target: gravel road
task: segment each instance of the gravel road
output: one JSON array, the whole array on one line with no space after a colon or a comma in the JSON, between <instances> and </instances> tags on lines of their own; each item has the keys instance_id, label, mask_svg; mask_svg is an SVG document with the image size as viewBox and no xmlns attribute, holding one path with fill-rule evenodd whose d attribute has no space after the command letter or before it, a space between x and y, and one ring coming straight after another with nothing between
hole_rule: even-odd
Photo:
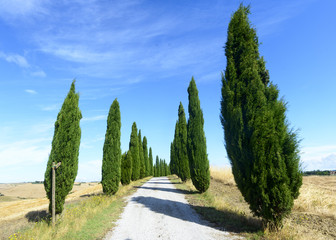
<instances>
[{"instance_id":1,"label":"gravel road","mask_svg":"<svg viewBox=\"0 0 336 240\"><path fill-rule=\"evenodd\" d=\"M203 240L218 239L240 239L231 235L227 232L218 230L213 227L207 222L201 219L197 213L190 207L182 191L177 190L171 182L165 177L160 177L151 179L138 189L139 190L127 199L128 203L121 217L117 222L117 226L106 236L105 240L146 240L167 239L176 240L181 239L185 240L192 239L192 240L199 239Z\"/></svg>"}]
</instances>

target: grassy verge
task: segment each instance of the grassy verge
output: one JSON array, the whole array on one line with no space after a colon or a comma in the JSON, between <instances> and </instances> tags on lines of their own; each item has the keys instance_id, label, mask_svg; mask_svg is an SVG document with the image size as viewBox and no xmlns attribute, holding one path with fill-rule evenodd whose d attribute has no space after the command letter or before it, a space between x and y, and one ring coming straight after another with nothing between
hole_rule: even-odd
<instances>
[{"instance_id":1,"label":"grassy verge","mask_svg":"<svg viewBox=\"0 0 336 240\"><path fill-rule=\"evenodd\" d=\"M336 185L334 185L336 178L332 179L328 178L322 179L318 179L304 178L304 183L301 189L301 195L296 201L291 215L285 220L283 229L277 232L270 232L266 229L262 228L261 220L253 216L249 209L248 205L244 200L240 192L234 182L230 169L217 169L211 168L211 183L208 191L202 194L198 193L190 180L185 183L175 176L170 177L176 188L192 193L186 194L186 198L193 208L207 220L222 229L247 238L248 239L272 239L270 240L287 239L309 240L316 239L336 239L336 220L334 210L336 206L335 195L330 193L330 191L335 192ZM313 190L313 194L308 194L308 189Z\"/></svg>"},{"instance_id":2,"label":"grassy verge","mask_svg":"<svg viewBox=\"0 0 336 240\"><path fill-rule=\"evenodd\" d=\"M82 240L97 239L102 239L107 233L112 228L122 212L124 206L126 205L124 197L129 195L135 191L137 186L139 186L146 182L149 178L145 178L131 183L130 185L120 187L119 191L113 196L107 196L102 194L94 195L82 201L70 204L66 206L64 211L58 219L55 228L51 226L50 222L47 218L37 221L34 225L17 232L9 236L8 239L37 239L42 240L47 239L51 239L55 240L60 239Z\"/></svg>"}]
</instances>

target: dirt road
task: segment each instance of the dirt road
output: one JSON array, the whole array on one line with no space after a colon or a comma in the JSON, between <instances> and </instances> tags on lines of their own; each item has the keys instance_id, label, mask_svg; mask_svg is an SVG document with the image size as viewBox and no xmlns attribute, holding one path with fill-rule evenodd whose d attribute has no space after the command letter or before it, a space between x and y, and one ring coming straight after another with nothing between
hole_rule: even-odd
<instances>
[{"instance_id":1,"label":"dirt road","mask_svg":"<svg viewBox=\"0 0 336 240\"><path fill-rule=\"evenodd\" d=\"M174 240L181 239L185 240L192 239L200 239L204 240L217 239L237 239L237 237L232 236L227 232L221 231L211 227L209 223L201 219L197 213L192 209L186 200L183 193L175 188L173 184L164 176L159 178L153 178L137 190L138 191L127 199L128 203L121 217L113 231L108 234L105 239L112 240L116 239L121 240L144 240L169 239Z\"/></svg>"}]
</instances>

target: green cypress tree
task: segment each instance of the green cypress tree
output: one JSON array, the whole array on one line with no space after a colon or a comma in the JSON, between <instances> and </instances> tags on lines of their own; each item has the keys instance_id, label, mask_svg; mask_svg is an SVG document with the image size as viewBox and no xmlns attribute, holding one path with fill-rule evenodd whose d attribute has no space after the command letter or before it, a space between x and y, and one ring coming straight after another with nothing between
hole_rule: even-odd
<instances>
[{"instance_id":1,"label":"green cypress tree","mask_svg":"<svg viewBox=\"0 0 336 240\"><path fill-rule=\"evenodd\" d=\"M132 156L132 175L131 177L132 181L138 180L140 176L140 166L139 147L139 143L137 133L137 127L135 121L132 126L132 130L130 138L129 149L130 152Z\"/></svg>"},{"instance_id":2,"label":"green cypress tree","mask_svg":"<svg viewBox=\"0 0 336 240\"><path fill-rule=\"evenodd\" d=\"M160 175L160 169L159 165L160 165L159 161L159 157L157 155L156 157L156 162L155 167L156 177L159 177Z\"/></svg>"},{"instance_id":3,"label":"green cypress tree","mask_svg":"<svg viewBox=\"0 0 336 240\"><path fill-rule=\"evenodd\" d=\"M102 175L102 182L103 192L107 194L114 194L118 191L119 187L121 170L121 151L120 144L121 130L120 132L121 126L120 108L117 99L115 99L112 104L109 111L107 122L107 128L105 136L105 140L103 150Z\"/></svg>"},{"instance_id":4,"label":"green cypress tree","mask_svg":"<svg viewBox=\"0 0 336 240\"><path fill-rule=\"evenodd\" d=\"M227 154L231 163L233 175L239 189L255 215L263 218L265 224L272 229L277 229L281 227L283 218L290 213L294 199L298 197L300 187L302 183L302 175L299 167L300 161L296 134L289 128L286 119L286 105L282 100L278 100L279 90L270 82L263 58L259 56L259 44L255 29L251 27L248 17L250 12L249 7L245 7L241 4L239 8L233 15L229 25L225 53L227 60L225 74L222 79L221 121L224 129Z\"/></svg>"},{"instance_id":5,"label":"green cypress tree","mask_svg":"<svg viewBox=\"0 0 336 240\"><path fill-rule=\"evenodd\" d=\"M187 145L187 124L185 114L185 112L182 104L181 101L179 106L178 113L178 121L177 125L178 131L177 130L176 148L177 146L178 150L176 153L179 165L179 176L184 183L187 179L190 179L190 173L188 156Z\"/></svg>"},{"instance_id":6,"label":"green cypress tree","mask_svg":"<svg viewBox=\"0 0 336 240\"><path fill-rule=\"evenodd\" d=\"M71 85L70 90L65 99L56 120L55 125L54 134L52 142L52 147L45 174L44 185L47 196L50 201L49 210L51 213L52 202L51 204L52 194L52 162L56 163L61 162L61 165L57 168L55 177L56 181L55 194L56 214L62 213L65 198L72 189L78 170L78 160L80 141L81 137L80 120L82 116L81 112L78 106L79 98L79 94L75 92L75 79Z\"/></svg>"},{"instance_id":7,"label":"green cypress tree","mask_svg":"<svg viewBox=\"0 0 336 240\"><path fill-rule=\"evenodd\" d=\"M152 149L150 146L149 151L149 156L150 170L150 174L151 176L155 176L154 172L153 157L152 153Z\"/></svg>"},{"instance_id":8,"label":"green cypress tree","mask_svg":"<svg viewBox=\"0 0 336 240\"><path fill-rule=\"evenodd\" d=\"M140 129L138 135L139 151L140 168L140 179L144 178L146 176L146 172L144 158L143 146L142 142L141 131Z\"/></svg>"},{"instance_id":9,"label":"green cypress tree","mask_svg":"<svg viewBox=\"0 0 336 240\"><path fill-rule=\"evenodd\" d=\"M191 177L193 184L197 190L201 192L205 192L208 188L210 184L210 178L209 161L207 156L206 137L205 139L203 114L200 105L200 101L198 96L198 92L194 78L192 76L188 89L188 94L189 104L188 108L189 114L187 138L188 144L188 158L189 160Z\"/></svg>"},{"instance_id":10,"label":"green cypress tree","mask_svg":"<svg viewBox=\"0 0 336 240\"><path fill-rule=\"evenodd\" d=\"M131 180L132 170L132 155L130 151L126 152L122 155L121 164L121 182L123 185L127 185L129 184Z\"/></svg>"},{"instance_id":11,"label":"green cypress tree","mask_svg":"<svg viewBox=\"0 0 336 240\"><path fill-rule=\"evenodd\" d=\"M145 177L150 176L150 166L148 152L147 143L147 139L145 135L143 138L143 153L144 157L145 169Z\"/></svg>"},{"instance_id":12,"label":"green cypress tree","mask_svg":"<svg viewBox=\"0 0 336 240\"><path fill-rule=\"evenodd\" d=\"M176 174L177 176L176 165L174 155L174 146L173 142L171 142L170 151L170 169L172 173L172 174Z\"/></svg>"}]
</instances>

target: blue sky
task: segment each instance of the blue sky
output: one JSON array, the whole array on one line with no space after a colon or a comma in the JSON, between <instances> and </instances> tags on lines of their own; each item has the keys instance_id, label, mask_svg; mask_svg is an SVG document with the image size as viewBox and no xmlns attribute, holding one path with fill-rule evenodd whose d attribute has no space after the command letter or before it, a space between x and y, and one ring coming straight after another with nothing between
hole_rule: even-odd
<instances>
[{"instance_id":1,"label":"blue sky","mask_svg":"<svg viewBox=\"0 0 336 240\"><path fill-rule=\"evenodd\" d=\"M77 78L76 89L80 94L80 107L83 117L81 124L82 133L77 180L84 181L101 180L102 151L106 128L106 119L110 105L116 97L120 103L122 123L122 151L127 151L132 124L135 120L153 150L153 154L169 161L169 149L173 136L179 101L188 109L187 89L191 76L195 77L205 121L205 130L210 164L214 166L229 166L223 142L223 131L219 120L220 106L221 72L227 67L223 47L226 41L227 27L233 12L238 8L240 1L227 0L211 1L149 1L136 0L102 1L0 0L0 182L14 182L43 180L46 164L50 152L54 122L73 79ZM320 169L336 169L336 111L334 105L336 101L336 60L336 16L334 12L336 5L334 0L293 0L275 1L243 1L251 4L250 20L256 28L261 43L260 52L265 58L271 79L280 88L280 94L288 103L287 117L293 128L300 129L302 163L305 170Z\"/></svg>"}]
</instances>

